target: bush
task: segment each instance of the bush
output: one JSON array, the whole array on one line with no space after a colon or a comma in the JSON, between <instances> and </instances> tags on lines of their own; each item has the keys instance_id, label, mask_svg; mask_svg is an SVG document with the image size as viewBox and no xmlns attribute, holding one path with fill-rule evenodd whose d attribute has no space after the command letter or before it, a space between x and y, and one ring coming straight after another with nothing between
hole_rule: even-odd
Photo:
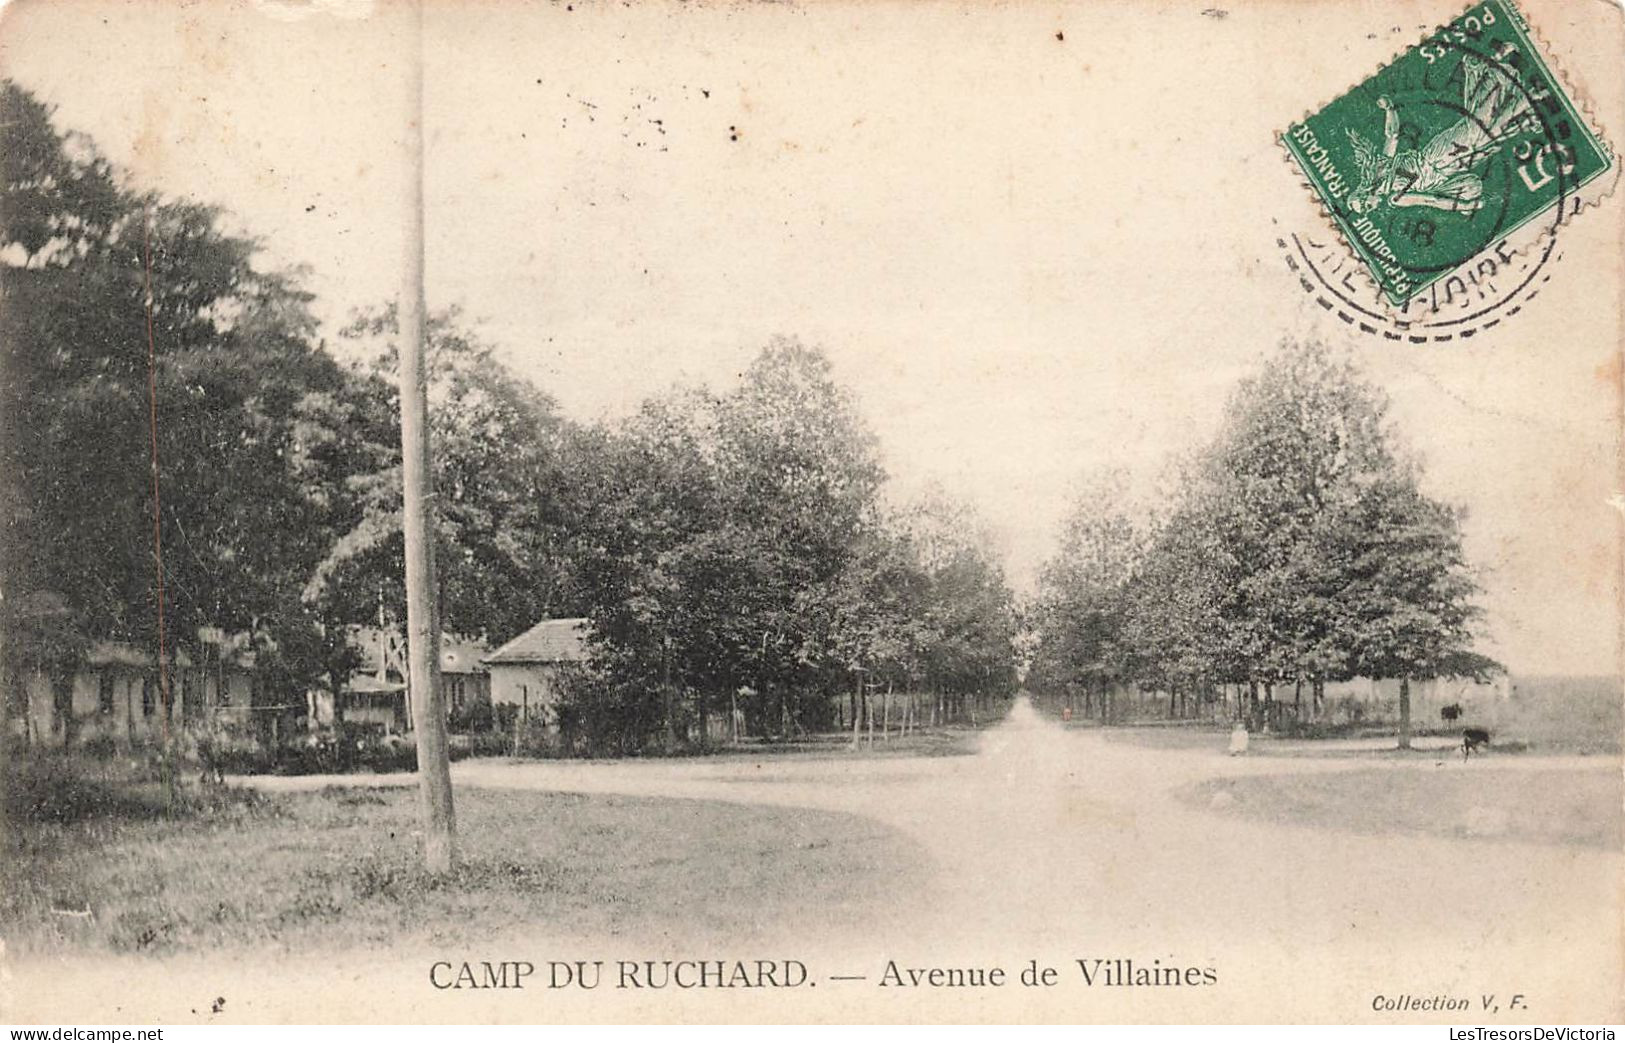
<instances>
[{"instance_id":1,"label":"bush","mask_svg":"<svg viewBox=\"0 0 1625 1043\"><path fill-rule=\"evenodd\" d=\"M489 699L471 699L462 707L452 713L449 718L449 725L454 732L476 734L492 731L495 722L495 714Z\"/></svg>"},{"instance_id":2,"label":"bush","mask_svg":"<svg viewBox=\"0 0 1625 1043\"><path fill-rule=\"evenodd\" d=\"M24 757L10 757L4 809L7 821L66 825L95 818L137 820L188 817L233 806L257 807L266 804L266 798L250 789L194 785L189 772L152 780L139 773L111 779L99 768L92 778L83 759L57 750Z\"/></svg>"},{"instance_id":3,"label":"bush","mask_svg":"<svg viewBox=\"0 0 1625 1043\"><path fill-rule=\"evenodd\" d=\"M105 762L110 761L115 757L117 750L116 742L110 735L102 734L96 734L87 738L81 743L81 747L85 754L96 760Z\"/></svg>"},{"instance_id":4,"label":"bush","mask_svg":"<svg viewBox=\"0 0 1625 1043\"><path fill-rule=\"evenodd\" d=\"M452 748L452 759L468 757L502 756L510 754L513 748L513 737L510 729L507 734L496 731L483 731L459 737L463 740Z\"/></svg>"},{"instance_id":5,"label":"bush","mask_svg":"<svg viewBox=\"0 0 1625 1043\"><path fill-rule=\"evenodd\" d=\"M516 726L511 747L516 755L532 757L557 757L568 749L564 738L558 729L549 726L544 718L532 717L519 722Z\"/></svg>"},{"instance_id":6,"label":"bush","mask_svg":"<svg viewBox=\"0 0 1625 1043\"><path fill-rule=\"evenodd\" d=\"M199 740L199 758L206 773L303 775L308 774L341 774L353 772L409 772L417 770L415 744L398 736L383 736L374 726L342 724L274 747L250 739L227 736L208 737Z\"/></svg>"}]
</instances>

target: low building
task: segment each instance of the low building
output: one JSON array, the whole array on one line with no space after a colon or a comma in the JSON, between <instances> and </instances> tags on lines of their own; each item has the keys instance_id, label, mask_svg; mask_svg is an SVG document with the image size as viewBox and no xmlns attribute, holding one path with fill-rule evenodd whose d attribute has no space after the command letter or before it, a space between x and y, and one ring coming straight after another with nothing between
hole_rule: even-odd
<instances>
[{"instance_id":1,"label":"low building","mask_svg":"<svg viewBox=\"0 0 1625 1043\"><path fill-rule=\"evenodd\" d=\"M444 700L453 729L457 731L478 731L489 727L492 707L490 672L482 661L490 649L482 643L448 637L442 641L440 653L441 679Z\"/></svg>"},{"instance_id":2,"label":"low building","mask_svg":"<svg viewBox=\"0 0 1625 1043\"><path fill-rule=\"evenodd\" d=\"M338 719L348 723L374 726L389 735L411 731L411 704L408 680L407 649L405 639L394 631L373 627L354 627L349 640L361 658L344 687L335 710ZM447 635L440 642L441 695L453 730L481 730L489 724L491 700L490 675L481 661L488 649L478 642Z\"/></svg>"},{"instance_id":3,"label":"low building","mask_svg":"<svg viewBox=\"0 0 1625 1043\"><path fill-rule=\"evenodd\" d=\"M230 638L206 627L200 634L195 654L180 650L172 655L161 678L154 653L121 642L99 641L92 644L71 676L53 678L40 669L25 669L12 680L14 707L10 723L18 738L31 745L59 745L97 740L123 747L141 746L161 737L166 726L164 707L167 683L168 727L177 728L219 724L254 731L262 723L274 730L281 719L258 721L270 707L263 681L255 669L255 654L244 636Z\"/></svg>"},{"instance_id":4,"label":"low building","mask_svg":"<svg viewBox=\"0 0 1625 1043\"><path fill-rule=\"evenodd\" d=\"M589 624L585 617L543 620L484 658L484 662L490 673L490 696L493 708L509 707L519 720L539 721L549 728L557 725L557 706L561 695L560 674L571 666L586 662Z\"/></svg>"}]
</instances>

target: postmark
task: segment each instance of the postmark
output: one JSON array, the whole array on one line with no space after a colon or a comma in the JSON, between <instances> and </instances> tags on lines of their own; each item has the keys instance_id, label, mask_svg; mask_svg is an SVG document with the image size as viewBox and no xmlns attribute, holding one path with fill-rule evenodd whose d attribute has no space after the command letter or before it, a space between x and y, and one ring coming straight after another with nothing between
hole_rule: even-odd
<instances>
[{"instance_id":1,"label":"postmark","mask_svg":"<svg viewBox=\"0 0 1625 1043\"><path fill-rule=\"evenodd\" d=\"M1486 0L1429 34L1361 83L1282 131L1281 141L1333 228L1317 234L1282 235L1277 241L1307 289L1318 283L1324 305L1370 331L1414 339L1449 339L1486 326L1537 293L1557 256L1557 237L1565 221L1608 192L1617 177L1615 155L1558 75L1511 0ZM1333 230L1342 238L1344 255L1362 272L1369 290L1322 243Z\"/></svg>"},{"instance_id":2,"label":"postmark","mask_svg":"<svg viewBox=\"0 0 1625 1043\"><path fill-rule=\"evenodd\" d=\"M1505 239L1447 276L1432 282L1425 291L1398 308L1393 307L1371 278L1368 270L1331 229L1287 229L1277 220L1275 244L1287 268L1306 295L1329 314L1360 333L1389 340L1423 344L1465 340L1515 317L1546 288L1563 257L1556 234L1545 235L1539 249L1513 253Z\"/></svg>"}]
</instances>

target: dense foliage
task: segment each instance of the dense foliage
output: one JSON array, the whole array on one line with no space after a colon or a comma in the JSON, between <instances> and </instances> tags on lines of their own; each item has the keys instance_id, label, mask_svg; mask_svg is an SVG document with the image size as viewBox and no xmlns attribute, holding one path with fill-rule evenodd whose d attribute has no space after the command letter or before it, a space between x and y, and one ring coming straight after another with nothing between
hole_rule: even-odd
<instances>
[{"instance_id":1,"label":"dense foliage","mask_svg":"<svg viewBox=\"0 0 1625 1043\"><path fill-rule=\"evenodd\" d=\"M220 210L129 190L88 140L56 130L48 110L19 86L0 85L0 455L3 613L0 683L13 689L21 669L45 670L66 699L74 672L97 640L201 656L200 632L248 633L272 701L339 687L353 664L346 628L403 618L400 460L393 307L364 306L341 335L342 357L322 342L296 273L266 271L258 242L230 231ZM944 518L942 503L904 513L886 511L874 439L821 352L789 340L768 344L729 392L690 388L653 399L624 424L578 425L563 418L550 396L510 371L454 311L430 321L429 363L441 616L447 631L500 643L545 618L586 614L592 621L593 665L578 675L572 696L623 751L684 744L703 732L708 715L739 708L756 731L783 735L834 723L846 692L919 685L953 697L1012 686L1014 613L1001 571L963 518ZM161 587L166 628L157 633Z\"/></svg>"},{"instance_id":2,"label":"dense foliage","mask_svg":"<svg viewBox=\"0 0 1625 1043\"><path fill-rule=\"evenodd\" d=\"M1079 498L1059 552L1045 570L1037 617L1039 644L1032 667L1033 684L1097 699L1123 684L1202 702L1221 684L1247 686L1249 707L1256 711L1258 690L1284 684L1309 688L1313 713L1325 682L1356 677L1409 679L1488 673L1496 665L1472 651L1477 585L1462 552L1459 513L1422 492L1418 466L1397 451L1383 396L1360 378L1351 363L1318 345L1287 343L1232 395L1221 431L1183 470L1172 497L1139 518L1128 512L1122 480L1103 480Z\"/></svg>"},{"instance_id":3,"label":"dense foliage","mask_svg":"<svg viewBox=\"0 0 1625 1043\"><path fill-rule=\"evenodd\" d=\"M821 353L783 339L766 347L729 394L689 389L650 402L602 446L607 457L602 494L582 504L581 593L595 626L599 670L583 680L582 698L611 702L638 734L680 743L705 714L739 709L754 732L785 735L832 726L842 711L842 693L880 684L955 694L1007 691L1012 686L1014 617L1003 575L981 543L963 539L939 560L912 530L908 518L885 512L879 499L884 476L870 435Z\"/></svg>"}]
</instances>

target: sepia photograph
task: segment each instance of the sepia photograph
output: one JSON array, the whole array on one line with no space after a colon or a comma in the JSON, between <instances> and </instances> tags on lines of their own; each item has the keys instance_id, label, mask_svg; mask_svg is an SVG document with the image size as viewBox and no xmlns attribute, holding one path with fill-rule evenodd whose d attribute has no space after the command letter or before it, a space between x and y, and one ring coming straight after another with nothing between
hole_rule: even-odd
<instances>
[{"instance_id":1,"label":"sepia photograph","mask_svg":"<svg viewBox=\"0 0 1625 1043\"><path fill-rule=\"evenodd\" d=\"M83 0L9 0L0 17L0 1020L11 1025L1103 1024L1596 1025L1625 1021L1625 792L1622 594L1625 236L1616 148L1625 119L1625 7L1607 0Z\"/></svg>"}]
</instances>

